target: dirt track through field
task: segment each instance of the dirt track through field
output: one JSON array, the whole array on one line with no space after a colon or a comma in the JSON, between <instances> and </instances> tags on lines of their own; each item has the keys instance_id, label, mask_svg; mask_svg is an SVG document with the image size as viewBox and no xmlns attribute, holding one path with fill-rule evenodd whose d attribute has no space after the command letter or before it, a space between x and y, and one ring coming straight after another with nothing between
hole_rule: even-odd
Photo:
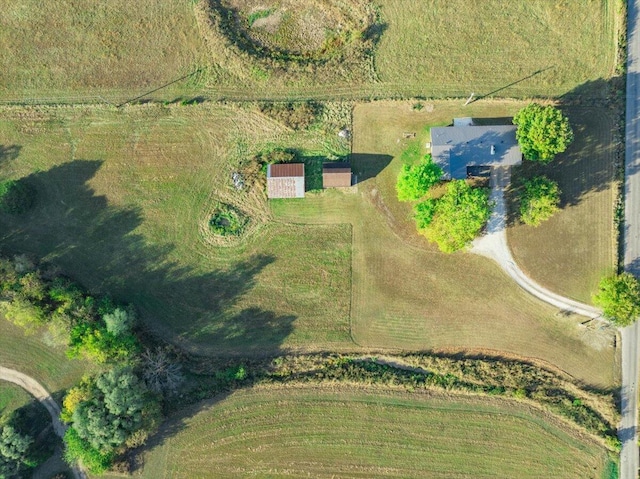
<instances>
[{"instance_id":1,"label":"dirt track through field","mask_svg":"<svg viewBox=\"0 0 640 479\"><path fill-rule=\"evenodd\" d=\"M67 427L60 421L59 416L61 411L59 406L43 386L34 379L18 371L0 366L0 379L17 385L23 388L38 400L47 410L51 417L54 431L61 439L64 435ZM75 466L71 468L75 479L86 479L87 477L79 467Z\"/></svg>"}]
</instances>

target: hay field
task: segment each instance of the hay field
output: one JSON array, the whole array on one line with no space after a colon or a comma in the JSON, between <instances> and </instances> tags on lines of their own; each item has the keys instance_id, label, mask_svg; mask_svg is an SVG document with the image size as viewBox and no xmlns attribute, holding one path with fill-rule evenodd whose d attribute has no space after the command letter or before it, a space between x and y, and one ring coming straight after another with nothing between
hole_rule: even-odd
<instances>
[{"instance_id":1,"label":"hay field","mask_svg":"<svg viewBox=\"0 0 640 479\"><path fill-rule=\"evenodd\" d=\"M507 478L549 477L601 479L607 460L604 448L592 439L576 433L575 429L540 411L515 402L484 398L414 394L333 387L329 388L257 388L239 391L199 409L194 415L186 415L168 422L145 454L143 469L134 476L145 478L221 478L245 476L272 477L358 477Z\"/></svg>"},{"instance_id":2,"label":"hay field","mask_svg":"<svg viewBox=\"0 0 640 479\"><path fill-rule=\"evenodd\" d=\"M0 62L3 66L0 72L0 98L20 100L53 98L69 102L86 97L96 98L100 94L107 95L107 99L116 101L137 96L145 91L167 83L206 65L203 42L194 19L192 2L177 0L144 0L140 1L112 0L105 2L65 0L48 1L30 0L0 0ZM178 85L180 92L190 85L184 82Z\"/></svg>"},{"instance_id":3,"label":"hay field","mask_svg":"<svg viewBox=\"0 0 640 479\"><path fill-rule=\"evenodd\" d=\"M585 330L577 325L582 319L563 316L560 312L525 293L490 260L467 253L443 254L416 233L410 205L397 202L394 186L401 163L397 156L410 141L426 142L429 138L427 125L446 124L461 111L459 102L426 103L422 111L413 110L410 102L379 102L357 105L354 112L353 166L361 181L356 196L336 192L308 197L300 208L272 205L276 215L284 221L312 223L347 222L353 225L353 292L351 316L352 335L358 344L372 348L390 347L417 349L488 350L498 354L511 354L547 362L590 384L611 385L616 382L615 354L612 335ZM477 102L463 111L471 117L507 117L522 105L517 102ZM610 246L594 242L593 262L585 260L573 270L564 273L575 284L587 289L590 284L582 276L586 270L591 272L600 259L610 253ZM550 243L536 242L539 255L544 258L553 247ZM537 255L524 258L524 268L535 263ZM601 235L612 234L603 221ZM416 139L404 139L404 133L416 133ZM574 208L590 208L584 203ZM576 233L570 229L564 235Z\"/></svg>"},{"instance_id":4,"label":"hay field","mask_svg":"<svg viewBox=\"0 0 640 479\"><path fill-rule=\"evenodd\" d=\"M376 69L382 83L404 85L423 85L421 89L431 96L466 96L473 92L484 95L542 71L534 76L498 92L501 97L516 97L560 95L587 81L610 77L614 73L617 20L619 5L617 0L591 1L587 0L506 2L501 0L432 0L425 2L408 2L404 0L380 0L382 18L388 25L375 56Z\"/></svg>"},{"instance_id":5,"label":"hay field","mask_svg":"<svg viewBox=\"0 0 640 479\"><path fill-rule=\"evenodd\" d=\"M358 53L347 51L341 59L313 67L289 65L271 66L261 58L244 53L230 45L229 37L209 21L209 0L143 0L135 3L118 0L108 2L72 1L0 0L0 65L0 101L37 102L123 102L195 71L200 73L148 96L163 101L181 97L243 100L253 98L334 99L338 98L443 97L495 94L502 97L554 96L565 93L586 82L610 78L614 72L621 0L565 0L558 2L535 0L524 2L445 0L410 2L406 0L377 0L381 24L372 28L381 38L375 48L361 48ZM317 9L305 8L299 12L291 6L295 18L304 18ZM351 11L368 9L366 1L352 0ZM251 8L270 7L257 2L247 2ZM598 88L588 94L602 95L604 90Z\"/></svg>"},{"instance_id":6,"label":"hay field","mask_svg":"<svg viewBox=\"0 0 640 479\"><path fill-rule=\"evenodd\" d=\"M117 299L135 304L149 329L194 352L212 354L272 353L282 348L338 348L352 344L349 334L351 231L349 225L300 226L270 223L263 190L235 191L230 174L240 161L264 147L276 144L323 156L341 148L337 135L325 136L319 131L297 134L252 110L204 104L190 107L150 105L122 109L81 107L37 109L6 108L0 120L0 145L13 145L14 154L0 161L0 178L28 177L39 193L36 208L23 218L0 215L0 246L6 253L25 252L52 262L91 291L111 294ZM213 245L206 225L218 200L231 204L253 217L250 235L234 246Z\"/></svg>"}]
</instances>

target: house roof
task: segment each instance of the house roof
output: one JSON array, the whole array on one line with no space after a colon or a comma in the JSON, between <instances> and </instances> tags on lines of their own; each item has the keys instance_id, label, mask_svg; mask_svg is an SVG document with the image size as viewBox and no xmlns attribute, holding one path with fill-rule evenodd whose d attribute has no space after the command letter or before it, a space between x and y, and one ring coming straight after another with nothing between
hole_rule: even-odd
<instances>
[{"instance_id":1,"label":"house roof","mask_svg":"<svg viewBox=\"0 0 640 479\"><path fill-rule=\"evenodd\" d=\"M332 162L323 164L323 188L338 187L350 187L352 178L350 164L345 162Z\"/></svg>"},{"instance_id":2,"label":"house roof","mask_svg":"<svg viewBox=\"0 0 640 479\"><path fill-rule=\"evenodd\" d=\"M272 164L268 165L267 177L304 177L304 163L286 163L284 164Z\"/></svg>"},{"instance_id":3,"label":"house roof","mask_svg":"<svg viewBox=\"0 0 640 479\"><path fill-rule=\"evenodd\" d=\"M522 160L522 154L517 142L515 133L516 125L489 125L487 126L463 126L437 127L431 128L431 151L434 162L443 169L445 177L456 179L464 179L467 175L467 166L503 166L520 164Z\"/></svg>"},{"instance_id":4,"label":"house roof","mask_svg":"<svg viewBox=\"0 0 640 479\"><path fill-rule=\"evenodd\" d=\"M290 163L288 164L271 164L267 166L267 194L268 198L303 198L305 191L304 164L300 163Z\"/></svg>"}]
</instances>

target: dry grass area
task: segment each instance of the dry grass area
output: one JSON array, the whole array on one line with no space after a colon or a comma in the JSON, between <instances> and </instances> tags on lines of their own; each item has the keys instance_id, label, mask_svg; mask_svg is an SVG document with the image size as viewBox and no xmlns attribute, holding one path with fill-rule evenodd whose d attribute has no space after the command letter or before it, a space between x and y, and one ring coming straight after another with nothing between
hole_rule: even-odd
<instances>
[{"instance_id":1,"label":"dry grass area","mask_svg":"<svg viewBox=\"0 0 640 479\"><path fill-rule=\"evenodd\" d=\"M409 102L379 102L358 105L354 111L353 166L360 179L357 195L334 192L308 197L302 205L293 208L274 203L275 214L287 222L347 222L354 226L353 258L352 335L358 344L372 348L391 347L410 349L454 349L488 350L541 360L554 365L583 381L603 386L615 383L613 336L578 327L581 318L564 317L560 312L525 293L490 260L466 253L444 255L416 233L410 205L397 202L395 194L395 182L401 163L397 156L410 141L426 142L429 138L427 125L446 124L461 113L459 102L430 102L420 111L413 110ZM477 102L466 108L463 114L476 117L504 117L512 114L523 105L517 102ZM565 271L577 284L581 271ZM416 133L416 139L404 139L405 133ZM593 252L599 258L603 253Z\"/></svg>"},{"instance_id":2,"label":"dry grass area","mask_svg":"<svg viewBox=\"0 0 640 479\"><path fill-rule=\"evenodd\" d=\"M314 66L286 63L274 65L232 47L217 21L211 21L209 0L157 0L93 2L86 0L74 1L0 0L0 65L0 101L34 99L39 102L124 101L199 69L199 74L149 96L161 100L200 96L218 99L323 99L413 96L438 97L466 96L470 93L517 97L560 95L585 82L610 78L615 68L615 42L620 24L620 0L589 1L583 0L508 2L501 0L431 0L427 2L408 2L404 0L379 0L380 23L368 29L373 7L363 0L340 1L246 0L225 0L224 5L238 9L240 19L257 42L290 51L331 51L337 37L354 48L336 49L330 61ZM359 41L363 38L381 38L376 47ZM604 89L596 87L592 93L601 94Z\"/></svg>"},{"instance_id":3,"label":"dry grass area","mask_svg":"<svg viewBox=\"0 0 640 479\"><path fill-rule=\"evenodd\" d=\"M527 478L550 477L600 479L608 460L604 448L593 440L577 433L574 428L538 410L516 402L497 399L403 393L335 387L328 388L256 388L240 391L199 408L195 415L185 415L166 424L145 455L144 467L135 473L134 477L150 478L227 478L243 476L280 477L457 478Z\"/></svg>"},{"instance_id":4,"label":"dry grass area","mask_svg":"<svg viewBox=\"0 0 640 479\"><path fill-rule=\"evenodd\" d=\"M0 0L0 64L4 65L0 72L0 99L45 98L53 97L71 99L85 95L106 94L108 100L130 98L189 73L206 64L204 44L193 15L192 2L180 0L143 0L139 1L113 0L106 2L67 0L46 1L32 0ZM179 86L181 92L188 85L183 82Z\"/></svg>"},{"instance_id":5,"label":"dry grass area","mask_svg":"<svg viewBox=\"0 0 640 479\"><path fill-rule=\"evenodd\" d=\"M518 182L524 178L542 174L558 182L562 193L560 211L548 221L535 228L514 222L508 230L508 239L515 259L525 272L535 280L556 292L580 301L590 303L592 294L597 292L599 279L614 272L616 261L616 232L614 228L614 206L617 195L617 186L615 182L615 119L607 109L571 108L567 112L575 132L575 141L566 152L560 155L550 164L545 166L527 163L514 171L513 185L517 190ZM512 211L518 206L512 202Z\"/></svg>"},{"instance_id":6,"label":"dry grass area","mask_svg":"<svg viewBox=\"0 0 640 479\"><path fill-rule=\"evenodd\" d=\"M325 155L344 147L335 133L325 136L320 130L296 134L253 110L204 104L190 107L150 105L120 109L86 107L35 109L7 108L0 119L0 145L15 145L13 157L0 160L0 178L26 177L39 191L36 208L23 218L0 214L0 245L5 252L25 252L55 263L61 270L95 293L109 293L140 308L145 324L153 331L198 353L217 354L273 353L281 348L338 348L351 345L349 323L351 228L347 225L301 226L270 223L263 190L235 191L230 175L239 162L265 147L276 145L295 148L313 155ZM219 200L233 206L252 217L249 236L234 246L212 246L202 230Z\"/></svg>"},{"instance_id":7,"label":"dry grass area","mask_svg":"<svg viewBox=\"0 0 640 479\"><path fill-rule=\"evenodd\" d=\"M471 91L482 96L518 81L524 80L499 92L499 96L516 97L560 95L587 81L610 77L614 71L620 0L588 1L581 0L506 2L502 0L432 0L425 2L408 2L404 0L380 0L383 21L389 24L376 53L375 62L381 82L406 86L422 84L422 89L429 96L467 96Z\"/></svg>"}]
</instances>

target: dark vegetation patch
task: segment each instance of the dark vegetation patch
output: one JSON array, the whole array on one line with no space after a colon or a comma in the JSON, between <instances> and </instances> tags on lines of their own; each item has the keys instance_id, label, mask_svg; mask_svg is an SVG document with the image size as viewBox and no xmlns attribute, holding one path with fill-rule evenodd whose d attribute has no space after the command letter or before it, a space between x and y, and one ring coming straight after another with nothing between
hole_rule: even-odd
<instances>
[{"instance_id":1,"label":"dark vegetation patch","mask_svg":"<svg viewBox=\"0 0 640 479\"><path fill-rule=\"evenodd\" d=\"M265 102L260 105L260 111L266 115L294 130L303 130L308 128L319 120L319 116L322 112L322 105L316 102Z\"/></svg>"},{"instance_id":2,"label":"dark vegetation patch","mask_svg":"<svg viewBox=\"0 0 640 479\"><path fill-rule=\"evenodd\" d=\"M0 183L0 211L11 214L22 214L29 210L35 202L36 193L34 188L23 179L19 180L8 180Z\"/></svg>"},{"instance_id":3,"label":"dark vegetation patch","mask_svg":"<svg viewBox=\"0 0 640 479\"><path fill-rule=\"evenodd\" d=\"M240 236L244 231L250 219L239 210L230 205L222 203L219 203L213 213L209 222L210 229L213 234L221 236Z\"/></svg>"}]
</instances>

